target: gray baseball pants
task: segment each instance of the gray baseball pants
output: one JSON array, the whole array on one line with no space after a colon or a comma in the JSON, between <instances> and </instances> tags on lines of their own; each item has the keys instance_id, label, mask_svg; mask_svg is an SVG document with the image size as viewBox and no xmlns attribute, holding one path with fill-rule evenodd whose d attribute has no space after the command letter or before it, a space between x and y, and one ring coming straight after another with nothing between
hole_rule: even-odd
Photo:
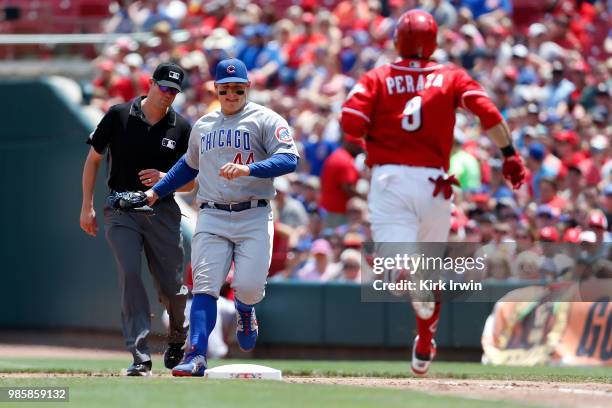
<instances>
[{"instance_id":1,"label":"gray baseball pants","mask_svg":"<svg viewBox=\"0 0 612 408\"><path fill-rule=\"evenodd\" d=\"M152 360L147 340L151 324L151 313L147 295L141 276L143 250L160 300L168 312L170 325L168 343L183 343L186 337L186 330L183 326L186 297L186 291L181 291L183 280L184 255L180 227L181 214L178 206L172 197L158 202L153 206L154 213L142 213L131 211L115 210L108 207L104 208L106 235L117 264L122 311L122 325L124 338L128 349L132 354L136 363Z\"/></svg>"},{"instance_id":2,"label":"gray baseball pants","mask_svg":"<svg viewBox=\"0 0 612 408\"><path fill-rule=\"evenodd\" d=\"M235 270L232 285L236 298L243 303L251 305L259 302L264 298L266 281L271 260L273 232L273 220L270 205L266 207L253 208L238 212L230 212L218 209L205 208L200 210L196 228L192 241L193 294L205 293L217 298L233 261Z\"/></svg>"}]
</instances>

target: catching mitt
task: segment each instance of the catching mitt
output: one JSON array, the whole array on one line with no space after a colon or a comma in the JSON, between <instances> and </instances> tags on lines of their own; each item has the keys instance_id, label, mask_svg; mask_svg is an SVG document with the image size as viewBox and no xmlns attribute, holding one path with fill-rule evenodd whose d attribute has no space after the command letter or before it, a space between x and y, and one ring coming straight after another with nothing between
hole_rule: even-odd
<instances>
[{"instance_id":1,"label":"catching mitt","mask_svg":"<svg viewBox=\"0 0 612 408\"><path fill-rule=\"evenodd\" d=\"M147 206L147 197L145 193L141 191L132 192L131 190L126 192L116 192L112 194L108 197L108 203L111 208L129 210L129 209L145 211L152 211L152 209Z\"/></svg>"}]
</instances>

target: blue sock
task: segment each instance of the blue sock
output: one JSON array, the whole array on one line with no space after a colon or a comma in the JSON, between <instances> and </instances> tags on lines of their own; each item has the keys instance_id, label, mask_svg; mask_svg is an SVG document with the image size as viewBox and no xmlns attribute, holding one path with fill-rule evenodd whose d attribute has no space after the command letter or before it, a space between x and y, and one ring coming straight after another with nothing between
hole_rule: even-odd
<instances>
[{"instance_id":1,"label":"blue sock","mask_svg":"<svg viewBox=\"0 0 612 408\"><path fill-rule=\"evenodd\" d=\"M248 305L243 303L236 298L235 299L235 303L236 307L239 311L246 312L251 312L254 305Z\"/></svg>"},{"instance_id":2,"label":"blue sock","mask_svg":"<svg viewBox=\"0 0 612 408\"><path fill-rule=\"evenodd\" d=\"M207 352L208 340L210 334L215 327L217 315L217 299L211 295L205 294L195 294L192 301L190 316L190 334L191 354L206 356Z\"/></svg>"}]
</instances>

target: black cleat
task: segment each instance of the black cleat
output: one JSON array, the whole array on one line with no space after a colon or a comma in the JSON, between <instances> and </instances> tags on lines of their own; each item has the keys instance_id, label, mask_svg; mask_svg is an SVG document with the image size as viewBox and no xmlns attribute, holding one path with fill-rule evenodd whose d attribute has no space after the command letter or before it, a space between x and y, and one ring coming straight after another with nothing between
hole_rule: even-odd
<instances>
[{"instance_id":1,"label":"black cleat","mask_svg":"<svg viewBox=\"0 0 612 408\"><path fill-rule=\"evenodd\" d=\"M127 369L126 374L128 376L151 376L152 362L150 361L147 361L139 363L134 363Z\"/></svg>"},{"instance_id":2,"label":"black cleat","mask_svg":"<svg viewBox=\"0 0 612 408\"><path fill-rule=\"evenodd\" d=\"M169 343L169 344L164 353L164 364L167 369L172 369L176 366L182 361L184 354L184 343Z\"/></svg>"}]
</instances>

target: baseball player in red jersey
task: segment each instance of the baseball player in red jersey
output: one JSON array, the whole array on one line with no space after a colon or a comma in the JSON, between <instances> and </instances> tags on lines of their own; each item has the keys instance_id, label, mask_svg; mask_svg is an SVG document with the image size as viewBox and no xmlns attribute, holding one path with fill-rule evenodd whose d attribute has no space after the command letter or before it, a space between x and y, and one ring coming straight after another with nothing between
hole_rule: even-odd
<instances>
[{"instance_id":1,"label":"baseball player in red jersey","mask_svg":"<svg viewBox=\"0 0 612 408\"><path fill-rule=\"evenodd\" d=\"M455 109L462 108L478 116L482 127L501 150L504 157L503 172L505 178L517 189L525 179L524 165L512 146L509 128L499 112L480 85L461 68L453 65L443 65L429 59L436 48L437 25L430 14L421 10L411 10L399 17L394 36L394 45L401 58L396 62L383 65L364 74L349 94L342 110L341 124L347 139L365 138L367 157L366 163L373 168L369 204L370 218L374 242L446 242L449 237L452 185L458 183L454 176L447 176L455 124ZM417 336L414 341L411 368L416 375L425 375L435 354L434 338L440 310L440 302L413 302L417 321Z\"/></svg>"}]
</instances>

